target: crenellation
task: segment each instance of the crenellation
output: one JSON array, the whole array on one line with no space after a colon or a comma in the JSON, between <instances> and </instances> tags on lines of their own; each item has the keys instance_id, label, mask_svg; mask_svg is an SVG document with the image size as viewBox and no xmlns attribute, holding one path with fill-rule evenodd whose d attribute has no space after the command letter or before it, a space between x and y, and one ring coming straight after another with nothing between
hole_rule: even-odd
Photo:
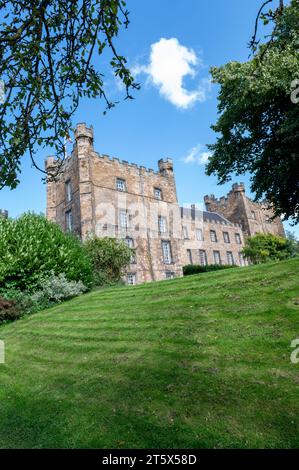
<instances>
[{"instance_id":1,"label":"crenellation","mask_svg":"<svg viewBox=\"0 0 299 470\"><path fill-rule=\"evenodd\" d=\"M245 187L242 183L235 184L227 196L216 199L214 195L205 196L206 211L199 210L194 203L189 207L179 207L172 158L163 158L158 161L158 171L95 151L93 130L81 122L75 129L75 143L71 155L64 164L63 171L57 181L48 180L47 191L47 217L51 220L56 221L65 231L70 230L85 240L91 233L102 237L109 236L127 240L136 250L136 262L129 265L128 272L134 274L134 282L139 283L168 278L169 271L176 276L182 276L182 266L190 263L216 263L245 265L241 253L247 234L245 212L247 217L253 206L245 198ZM47 171L57 164L54 157L48 157L46 164ZM257 220L261 217L256 208Z\"/></svg>"}]
</instances>

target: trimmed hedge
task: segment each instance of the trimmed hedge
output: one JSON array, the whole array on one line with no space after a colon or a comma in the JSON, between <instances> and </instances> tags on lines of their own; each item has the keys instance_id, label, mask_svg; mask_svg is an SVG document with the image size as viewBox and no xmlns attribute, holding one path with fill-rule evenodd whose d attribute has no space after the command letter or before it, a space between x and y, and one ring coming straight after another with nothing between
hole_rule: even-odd
<instances>
[{"instance_id":1,"label":"trimmed hedge","mask_svg":"<svg viewBox=\"0 0 299 470\"><path fill-rule=\"evenodd\" d=\"M187 265L183 267L183 272L184 276L215 271L220 270L231 268L236 268L239 266L235 265L215 265L211 264L213 265L204 265L206 266L198 265Z\"/></svg>"}]
</instances>

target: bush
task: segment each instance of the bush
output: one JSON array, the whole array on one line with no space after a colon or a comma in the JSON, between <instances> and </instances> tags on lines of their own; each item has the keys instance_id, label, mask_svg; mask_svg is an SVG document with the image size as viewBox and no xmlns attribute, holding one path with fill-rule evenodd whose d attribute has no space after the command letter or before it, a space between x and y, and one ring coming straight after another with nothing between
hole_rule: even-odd
<instances>
[{"instance_id":1,"label":"bush","mask_svg":"<svg viewBox=\"0 0 299 470\"><path fill-rule=\"evenodd\" d=\"M130 248L122 241L112 238L105 237L105 238L92 237L85 242L85 248L91 260L93 268L93 274L94 284L97 286L114 283L118 282L120 280L125 268L129 265L134 252L134 250Z\"/></svg>"},{"instance_id":2,"label":"bush","mask_svg":"<svg viewBox=\"0 0 299 470\"><path fill-rule=\"evenodd\" d=\"M16 305L16 302L12 300L8 300L1 297L0 298L0 323L7 321L15 320L21 316L21 314Z\"/></svg>"},{"instance_id":3,"label":"bush","mask_svg":"<svg viewBox=\"0 0 299 470\"><path fill-rule=\"evenodd\" d=\"M80 241L71 234L65 234L58 225L49 221L45 217L29 213L15 220L0 218L0 289L17 289L23 291L35 292L40 276L46 276L53 272L57 276L63 272L67 280L77 282L81 281L89 288L92 284L92 268L90 260Z\"/></svg>"},{"instance_id":4,"label":"bush","mask_svg":"<svg viewBox=\"0 0 299 470\"><path fill-rule=\"evenodd\" d=\"M296 255L295 244L289 239L283 238L279 236L270 234L258 234L247 238L245 246L243 250L243 255L248 259L255 264L264 263L270 261L275 261L287 259Z\"/></svg>"},{"instance_id":5,"label":"bush","mask_svg":"<svg viewBox=\"0 0 299 470\"><path fill-rule=\"evenodd\" d=\"M25 314L32 314L52 306L63 301L82 294L88 290L81 281L68 281L65 275L62 273L57 276L52 272L51 275L47 277L41 277L38 282L37 289L34 293L12 289L5 291L1 291L1 295L5 298L2 300L8 302L17 307L18 314L17 318Z\"/></svg>"},{"instance_id":6,"label":"bush","mask_svg":"<svg viewBox=\"0 0 299 470\"><path fill-rule=\"evenodd\" d=\"M41 278L40 281L40 289L31 296L33 302L39 305L44 305L48 306L52 304L59 303L63 301L82 294L87 291L87 287L80 281L68 281L64 273L62 273L57 276L53 273L49 277Z\"/></svg>"},{"instance_id":7,"label":"bush","mask_svg":"<svg viewBox=\"0 0 299 470\"><path fill-rule=\"evenodd\" d=\"M204 265L206 266L200 265L187 265L183 267L183 272L184 276L192 275L194 274L210 272L220 270L231 268L235 268L239 266L235 265Z\"/></svg>"}]
</instances>

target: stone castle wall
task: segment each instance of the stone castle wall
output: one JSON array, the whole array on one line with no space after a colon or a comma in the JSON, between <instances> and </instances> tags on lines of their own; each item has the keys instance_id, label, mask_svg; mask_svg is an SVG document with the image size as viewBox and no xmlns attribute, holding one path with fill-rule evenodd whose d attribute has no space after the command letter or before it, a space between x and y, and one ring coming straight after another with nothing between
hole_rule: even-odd
<instances>
[{"instance_id":1,"label":"stone castle wall","mask_svg":"<svg viewBox=\"0 0 299 470\"><path fill-rule=\"evenodd\" d=\"M244 265L244 261L241 255L241 251L244 245L244 237L256 230L264 231L271 226L265 221L266 216L264 210L245 196L245 189L243 185L235 185L227 197L216 200L214 196L205 196L207 211L199 211L193 206L188 209L179 208L172 159L159 160L157 171L97 153L94 149L93 129L83 123L77 125L75 133L75 144L71 156L67 158L59 175L53 182L50 177L47 186L47 217L56 222L66 231L71 230L83 240L94 234L100 237L114 237L124 240L136 249L136 255L127 271L127 279L129 283L138 283L169 278L182 275L182 267L187 264L212 264L216 263ZM57 163L53 157L48 157L46 167L49 174L55 170ZM272 230L282 231L278 221L271 224ZM252 210L256 210L256 219L251 220Z\"/></svg>"},{"instance_id":2,"label":"stone castle wall","mask_svg":"<svg viewBox=\"0 0 299 470\"><path fill-rule=\"evenodd\" d=\"M216 199L214 195L206 196L204 199L207 210L219 213L232 222L241 224L245 236L252 236L258 233L270 233L284 237L285 234L282 222L280 218L276 218L272 220L273 216L273 210L268 207L266 203L260 204L253 201L246 196L244 183L234 184L231 190L226 197L221 197L220 199Z\"/></svg>"}]
</instances>

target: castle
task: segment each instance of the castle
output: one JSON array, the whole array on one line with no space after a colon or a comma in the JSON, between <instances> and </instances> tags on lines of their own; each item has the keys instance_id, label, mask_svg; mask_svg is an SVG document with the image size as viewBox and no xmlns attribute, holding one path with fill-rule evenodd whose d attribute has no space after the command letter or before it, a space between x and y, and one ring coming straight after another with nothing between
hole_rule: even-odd
<instances>
[{"instance_id":1,"label":"castle","mask_svg":"<svg viewBox=\"0 0 299 470\"><path fill-rule=\"evenodd\" d=\"M194 205L188 208L179 206L172 159L158 160L158 171L97 153L94 149L93 129L83 123L77 125L75 132L75 142L72 153L64 162L62 170L57 178L48 177L47 188L47 217L61 226L63 230L75 233L84 241L91 233L101 237L115 237L123 240L135 250L125 277L128 284L135 284L181 276L183 266L189 264L216 264L243 265L247 263L241 254L245 238L258 232L285 235L281 219L271 220L272 212L266 206L255 203L246 196L244 184L234 184L231 191L226 198L216 199L213 195L205 197L206 210L202 211ZM58 163L53 156L46 159L46 170L49 175L54 174Z\"/></svg>"}]
</instances>

